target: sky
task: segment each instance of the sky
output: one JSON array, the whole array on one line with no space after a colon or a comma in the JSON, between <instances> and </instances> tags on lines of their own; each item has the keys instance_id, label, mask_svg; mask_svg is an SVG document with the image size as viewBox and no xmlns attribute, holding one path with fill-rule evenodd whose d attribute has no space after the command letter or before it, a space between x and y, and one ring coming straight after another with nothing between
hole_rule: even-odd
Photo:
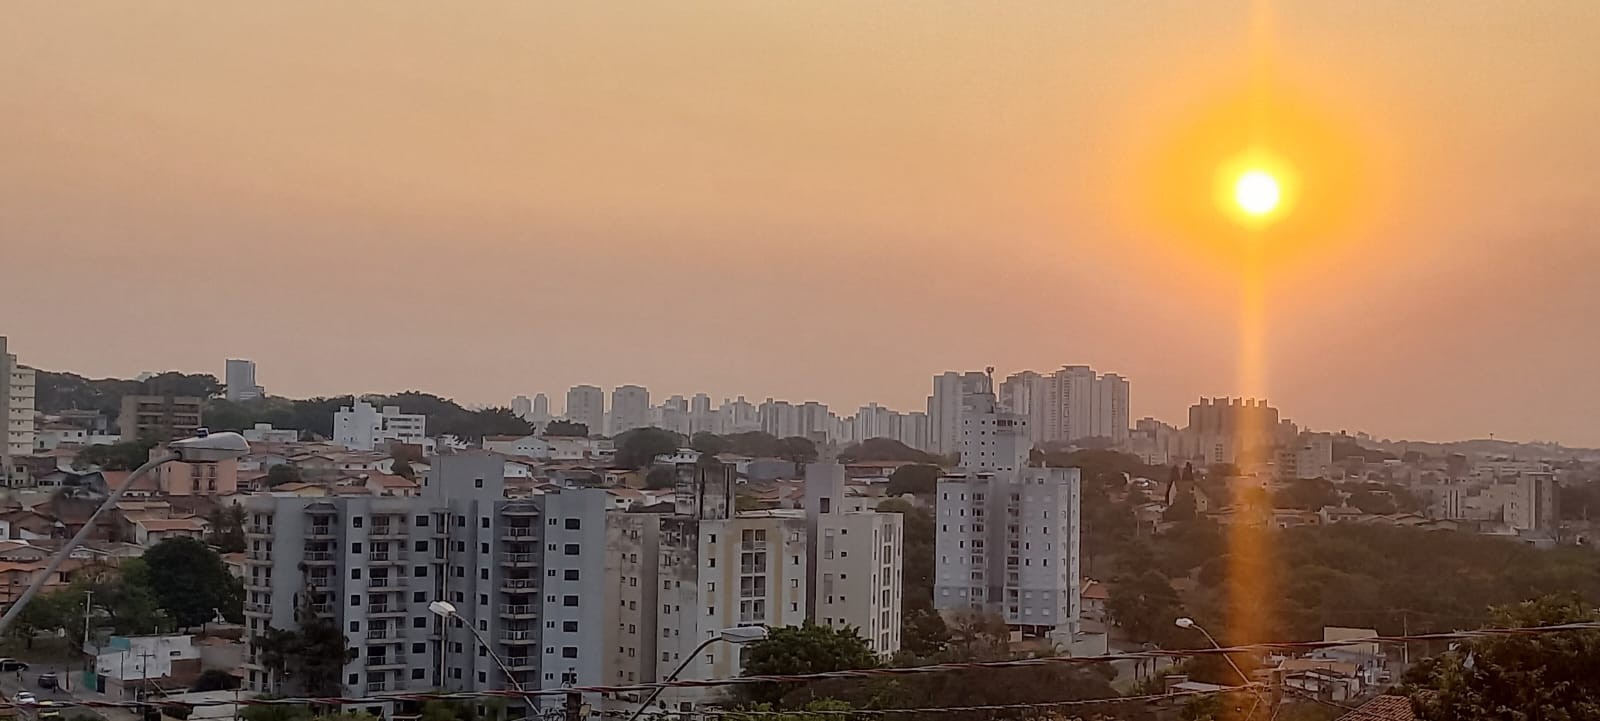
<instances>
[{"instance_id":1,"label":"sky","mask_svg":"<svg viewBox=\"0 0 1600 721\"><path fill-rule=\"evenodd\" d=\"M432 2L17 3L0 29L0 331L26 364L101 377L173 369L221 374L225 357L252 357L269 392L296 397L418 388L479 405L586 384L642 383L654 392L821 400L847 412L866 401L919 410L936 371L1087 364L1131 378L1133 414L1180 421L1195 398L1258 390L1304 426L1434 440L1489 436L1599 446L1600 307L1600 3L1584 0L1352 3L1343 1L1102 3L706 2L441 4ZM1268 238L1206 220L1204 164L1235 150L1240 101L1266 114L1296 161L1302 202ZM1240 245L1263 243L1260 343L1247 345ZM1261 378L1241 382L1241 348L1259 347Z\"/></svg>"}]
</instances>

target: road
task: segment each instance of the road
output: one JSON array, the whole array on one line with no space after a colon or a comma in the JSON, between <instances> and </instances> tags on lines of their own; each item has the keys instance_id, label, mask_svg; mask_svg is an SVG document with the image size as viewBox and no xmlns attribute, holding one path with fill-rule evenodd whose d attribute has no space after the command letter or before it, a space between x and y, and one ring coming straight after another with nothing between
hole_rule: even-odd
<instances>
[{"instance_id":1,"label":"road","mask_svg":"<svg viewBox=\"0 0 1600 721\"><path fill-rule=\"evenodd\" d=\"M81 688L84 672L81 665L35 662L29 661L30 668L20 674L13 672L0 673L0 693L9 699L22 691L32 692L41 701L48 700L63 702L78 700L109 701L114 699L86 688ZM139 715L123 709L84 709L111 721L138 721ZM67 685L68 689L39 689L37 682L39 675L47 672L55 672L59 680ZM29 711L22 714L23 719L33 719L37 712ZM63 709L63 716L72 716L71 709Z\"/></svg>"}]
</instances>

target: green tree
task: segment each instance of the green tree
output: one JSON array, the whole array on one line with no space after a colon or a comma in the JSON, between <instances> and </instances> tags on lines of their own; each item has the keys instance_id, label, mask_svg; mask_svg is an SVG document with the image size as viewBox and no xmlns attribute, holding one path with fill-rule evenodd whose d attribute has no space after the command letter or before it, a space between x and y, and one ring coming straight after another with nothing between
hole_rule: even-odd
<instances>
[{"instance_id":1,"label":"green tree","mask_svg":"<svg viewBox=\"0 0 1600 721\"><path fill-rule=\"evenodd\" d=\"M1168 630L1176 618L1182 615L1182 606L1179 596L1167 579L1154 569L1135 574L1121 575L1112 581L1106 610L1113 622L1124 630L1130 638L1137 641L1161 643L1172 635Z\"/></svg>"},{"instance_id":2,"label":"green tree","mask_svg":"<svg viewBox=\"0 0 1600 721\"><path fill-rule=\"evenodd\" d=\"M1338 506L1342 499L1332 482L1322 479L1299 479L1290 482L1287 486L1277 492L1274 501L1274 505L1281 508L1289 508L1316 511L1326 506Z\"/></svg>"},{"instance_id":3,"label":"green tree","mask_svg":"<svg viewBox=\"0 0 1600 721\"><path fill-rule=\"evenodd\" d=\"M938 460L936 456L914 449L895 439L879 437L846 446L839 454L840 461L847 463L863 461L907 461L922 464L936 464Z\"/></svg>"},{"instance_id":4,"label":"green tree","mask_svg":"<svg viewBox=\"0 0 1600 721\"><path fill-rule=\"evenodd\" d=\"M712 433L702 431L694 434L690 441L690 447L703 454L717 455L728 452L732 444L724 438Z\"/></svg>"},{"instance_id":5,"label":"green tree","mask_svg":"<svg viewBox=\"0 0 1600 721\"><path fill-rule=\"evenodd\" d=\"M904 612L901 630L901 649L903 654L908 654L913 661L935 658L944 653L951 640L950 632L940 613L932 608L917 607L908 609Z\"/></svg>"},{"instance_id":6,"label":"green tree","mask_svg":"<svg viewBox=\"0 0 1600 721\"><path fill-rule=\"evenodd\" d=\"M750 644L745 651L744 676L808 674L851 669L873 668L878 665L877 656L853 627L835 628L808 623L801 626L785 626L771 629L767 638ZM790 689L779 684L749 684L741 687L751 701L762 703L778 703Z\"/></svg>"},{"instance_id":7,"label":"green tree","mask_svg":"<svg viewBox=\"0 0 1600 721\"><path fill-rule=\"evenodd\" d=\"M652 464L657 456L674 454L680 446L681 438L678 434L657 427L646 427L626 431L615 438L616 451L614 462L616 466L636 469L643 468Z\"/></svg>"},{"instance_id":8,"label":"green tree","mask_svg":"<svg viewBox=\"0 0 1600 721\"><path fill-rule=\"evenodd\" d=\"M1473 719L1548 719L1559 720L1600 718L1600 684L1595 683L1595 669L1600 668L1600 631L1572 631L1556 633L1491 637L1469 641L1407 675L1406 689L1419 718L1429 721L1451 721ZM1524 627L1600 621L1600 615L1591 602L1569 592L1493 609L1489 623L1497 627Z\"/></svg>"},{"instance_id":9,"label":"green tree","mask_svg":"<svg viewBox=\"0 0 1600 721\"><path fill-rule=\"evenodd\" d=\"M651 490L667 489L675 487L677 482L677 472L672 466L655 466L645 476L645 488Z\"/></svg>"},{"instance_id":10,"label":"green tree","mask_svg":"<svg viewBox=\"0 0 1600 721\"><path fill-rule=\"evenodd\" d=\"M890 476L886 491L890 496L898 496L908 493L931 498L935 493L938 479L943 471L938 466L921 464L902 466L894 471Z\"/></svg>"},{"instance_id":11,"label":"green tree","mask_svg":"<svg viewBox=\"0 0 1600 721\"><path fill-rule=\"evenodd\" d=\"M62 592L40 594L23 608L8 632L12 638L23 641L26 648L31 649L35 637L41 633L48 632L67 627L73 615L71 594Z\"/></svg>"},{"instance_id":12,"label":"green tree","mask_svg":"<svg viewBox=\"0 0 1600 721\"><path fill-rule=\"evenodd\" d=\"M754 458L775 457L779 456L778 439L771 435L760 431L750 431L732 434L722 437L729 443L729 452Z\"/></svg>"},{"instance_id":13,"label":"green tree","mask_svg":"<svg viewBox=\"0 0 1600 721\"><path fill-rule=\"evenodd\" d=\"M242 619L242 588L239 581L232 576L217 553L195 539L179 537L164 540L148 550L144 555L150 586L161 607L167 611L180 628L197 626L212 620L219 612L227 619Z\"/></svg>"},{"instance_id":14,"label":"green tree","mask_svg":"<svg viewBox=\"0 0 1600 721\"><path fill-rule=\"evenodd\" d=\"M331 619L318 616L311 605L309 594L304 594L302 604L296 611L298 626L293 630L268 627L263 633L252 638L252 648L262 666L267 670L277 687L296 689L311 697L332 697L343 695L343 667L357 656L357 650L350 646L342 630ZM260 721L280 721L274 718Z\"/></svg>"},{"instance_id":15,"label":"green tree","mask_svg":"<svg viewBox=\"0 0 1600 721\"><path fill-rule=\"evenodd\" d=\"M197 692L234 689L240 686L239 679L227 671L220 669L209 669L202 672L193 683L190 690Z\"/></svg>"},{"instance_id":16,"label":"green tree","mask_svg":"<svg viewBox=\"0 0 1600 721\"><path fill-rule=\"evenodd\" d=\"M795 436L779 439L775 451L776 456L799 465L814 462L818 457L818 451L815 442L807 438Z\"/></svg>"},{"instance_id":17,"label":"green tree","mask_svg":"<svg viewBox=\"0 0 1600 721\"><path fill-rule=\"evenodd\" d=\"M883 513L900 513L902 517L902 581L903 605L905 609L932 608L935 567L935 522L930 509L917 506L901 498L892 498L881 501L875 509Z\"/></svg>"},{"instance_id":18,"label":"green tree","mask_svg":"<svg viewBox=\"0 0 1600 721\"><path fill-rule=\"evenodd\" d=\"M156 440L149 438L134 439L113 444L88 446L79 451L74 460L74 465L79 468L97 467L109 471L126 471L138 468L149 460L150 451L156 444Z\"/></svg>"},{"instance_id":19,"label":"green tree","mask_svg":"<svg viewBox=\"0 0 1600 721\"><path fill-rule=\"evenodd\" d=\"M300 469L296 466L285 464L278 464L270 467L266 475L266 481L269 489L283 484L302 481Z\"/></svg>"},{"instance_id":20,"label":"green tree","mask_svg":"<svg viewBox=\"0 0 1600 721\"><path fill-rule=\"evenodd\" d=\"M245 551L247 546L244 528L246 514L242 506L237 503L215 509L208 517L210 525L207 542L216 547L220 553L235 553Z\"/></svg>"},{"instance_id":21,"label":"green tree","mask_svg":"<svg viewBox=\"0 0 1600 721\"><path fill-rule=\"evenodd\" d=\"M405 459L401 458L395 460L390 467L393 474L413 481L416 481L416 474L410 462Z\"/></svg>"},{"instance_id":22,"label":"green tree","mask_svg":"<svg viewBox=\"0 0 1600 721\"><path fill-rule=\"evenodd\" d=\"M586 424L574 421L559 419L547 423L542 435L554 437L586 437L591 434Z\"/></svg>"}]
</instances>

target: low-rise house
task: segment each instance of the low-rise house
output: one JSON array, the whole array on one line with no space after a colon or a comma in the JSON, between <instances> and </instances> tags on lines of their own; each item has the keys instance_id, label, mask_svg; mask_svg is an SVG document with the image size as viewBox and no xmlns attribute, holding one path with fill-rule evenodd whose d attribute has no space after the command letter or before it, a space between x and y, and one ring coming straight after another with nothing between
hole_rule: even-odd
<instances>
[{"instance_id":1,"label":"low-rise house","mask_svg":"<svg viewBox=\"0 0 1600 721\"><path fill-rule=\"evenodd\" d=\"M365 476L365 486L373 495L384 496L396 496L409 497L418 495L420 488L418 483L410 479L397 475L374 472Z\"/></svg>"},{"instance_id":2,"label":"low-rise house","mask_svg":"<svg viewBox=\"0 0 1600 721\"><path fill-rule=\"evenodd\" d=\"M133 541L141 546L148 547L153 546L165 540L183 537L203 540L210 524L203 518L189 518L163 519L143 519L135 522Z\"/></svg>"},{"instance_id":3,"label":"low-rise house","mask_svg":"<svg viewBox=\"0 0 1600 721\"><path fill-rule=\"evenodd\" d=\"M118 699L135 699L155 690L190 687L202 671L201 649L194 644L193 635L130 636L113 636L105 647L95 656L95 672L105 695Z\"/></svg>"},{"instance_id":4,"label":"low-rise house","mask_svg":"<svg viewBox=\"0 0 1600 721\"><path fill-rule=\"evenodd\" d=\"M1091 579L1084 579L1080 593L1083 620L1104 624L1108 622L1107 605L1109 598L1109 589L1104 583Z\"/></svg>"}]
</instances>

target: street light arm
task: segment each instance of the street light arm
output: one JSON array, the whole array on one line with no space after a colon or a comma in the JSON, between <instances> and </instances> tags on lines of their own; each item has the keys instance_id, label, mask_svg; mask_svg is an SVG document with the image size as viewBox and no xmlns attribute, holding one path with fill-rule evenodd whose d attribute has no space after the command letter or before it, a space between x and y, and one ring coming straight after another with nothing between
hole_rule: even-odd
<instances>
[{"instance_id":1,"label":"street light arm","mask_svg":"<svg viewBox=\"0 0 1600 721\"><path fill-rule=\"evenodd\" d=\"M28 587L23 593L0 618L0 637L2 637L27 605L57 571L60 566L92 531L98 518L108 509L116 505L126 490L150 471L165 463L179 459L179 454L165 453L150 460L133 471L119 487L111 490L105 501L94 511L82 527L57 553L41 573L36 575Z\"/></svg>"},{"instance_id":2,"label":"street light arm","mask_svg":"<svg viewBox=\"0 0 1600 721\"><path fill-rule=\"evenodd\" d=\"M675 680L686 668L706 647L722 639L720 635L715 635L700 643L689 655L662 683L669 683ZM664 690L666 686L658 685L653 689L651 693L630 716L627 721L635 721Z\"/></svg>"},{"instance_id":3,"label":"street light arm","mask_svg":"<svg viewBox=\"0 0 1600 721\"><path fill-rule=\"evenodd\" d=\"M1241 679L1242 684L1249 685L1251 681L1227 653L1222 653L1223 658ZM1223 648L1211 634L1202 626L1197 623L1192 626L1201 632L1214 647L1220 651Z\"/></svg>"},{"instance_id":4,"label":"street light arm","mask_svg":"<svg viewBox=\"0 0 1600 721\"><path fill-rule=\"evenodd\" d=\"M451 616L467 627L480 645L496 663L517 692L525 693L524 689L500 656L485 640L474 624L468 622L457 615Z\"/></svg>"}]
</instances>

